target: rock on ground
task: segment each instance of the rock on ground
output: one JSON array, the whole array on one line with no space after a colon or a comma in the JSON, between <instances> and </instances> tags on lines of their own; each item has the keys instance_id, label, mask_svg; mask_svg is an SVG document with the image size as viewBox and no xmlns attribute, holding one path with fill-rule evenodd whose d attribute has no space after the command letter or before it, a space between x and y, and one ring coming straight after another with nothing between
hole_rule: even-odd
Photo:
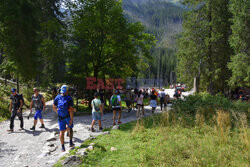
<instances>
[{"instance_id":1,"label":"rock on ground","mask_svg":"<svg viewBox=\"0 0 250 167\"><path fill-rule=\"evenodd\" d=\"M62 166L67 167L76 166L81 164L82 163L82 159L81 161L80 157L73 155L74 156L70 156L66 158L66 159L62 161Z\"/></svg>"}]
</instances>

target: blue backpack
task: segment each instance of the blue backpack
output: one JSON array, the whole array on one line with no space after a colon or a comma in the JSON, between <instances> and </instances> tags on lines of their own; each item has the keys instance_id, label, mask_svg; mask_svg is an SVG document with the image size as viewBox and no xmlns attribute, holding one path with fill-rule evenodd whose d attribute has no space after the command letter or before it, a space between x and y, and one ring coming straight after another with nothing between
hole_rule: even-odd
<instances>
[{"instance_id":1,"label":"blue backpack","mask_svg":"<svg viewBox=\"0 0 250 167\"><path fill-rule=\"evenodd\" d=\"M63 98L63 96L61 96L58 101L58 106L57 104L58 111L62 111L64 113L66 110L67 114L65 117L65 118L69 116L68 107L69 109L68 103L68 99L71 97L69 96L65 97L67 98ZM64 116L66 114L63 114L63 118ZM58 112L58 115L60 118L59 114Z\"/></svg>"}]
</instances>

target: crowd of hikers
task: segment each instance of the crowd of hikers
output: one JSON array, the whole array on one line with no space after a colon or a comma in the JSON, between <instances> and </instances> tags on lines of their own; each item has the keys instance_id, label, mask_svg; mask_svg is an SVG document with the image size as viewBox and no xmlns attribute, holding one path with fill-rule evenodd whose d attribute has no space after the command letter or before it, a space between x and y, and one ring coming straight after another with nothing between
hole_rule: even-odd
<instances>
[{"instance_id":1,"label":"crowd of hikers","mask_svg":"<svg viewBox=\"0 0 250 167\"><path fill-rule=\"evenodd\" d=\"M113 112L113 127L117 124L121 124L122 106L122 99L126 102L128 112L137 111L136 115L139 116L139 115L144 116L145 114L144 109L145 101L152 107L152 113L154 113L157 106L159 104L162 111L170 101L170 96L166 94L163 88L158 90L152 89L127 89L123 90L113 90L112 94L108 98L109 105ZM67 85L63 85L58 93L55 97L53 103L53 110L57 113L60 135L60 139L62 147L62 151L65 151L64 140L64 135L66 132L70 140L70 147L74 147L73 139L73 113L77 110L72 106L74 106L73 99L69 94L69 89ZM24 100L22 95L18 93L16 89L12 87L11 91L10 102L10 106L9 110L11 113L10 124L10 128L7 132L13 132L14 126L14 120L17 115L20 122L20 130L24 130L24 122L22 114L22 108L24 104ZM34 123L30 130L35 130L36 128L38 118L42 125L38 128L45 128L42 113L46 108L46 104L43 95L38 92L40 91L36 88L33 88L34 95L32 95L30 105L29 104L30 112L28 120L32 113L32 109L35 108ZM101 121L104 111L105 94L103 90L95 93L92 102L91 100L92 116L92 121L90 130L93 132L95 131L94 126L96 122L98 122L100 131L103 130ZM118 114L118 120L117 117L117 112ZM146 99L150 100L148 101Z\"/></svg>"}]
</instances>

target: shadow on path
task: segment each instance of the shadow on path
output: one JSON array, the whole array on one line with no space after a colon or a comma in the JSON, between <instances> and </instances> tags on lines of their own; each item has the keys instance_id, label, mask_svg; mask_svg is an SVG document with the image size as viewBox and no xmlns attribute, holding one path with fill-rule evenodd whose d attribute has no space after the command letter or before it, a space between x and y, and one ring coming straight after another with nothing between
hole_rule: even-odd
<instances>
[{"instance_id":1,"label":"shadow on path","mask_svg":"<svg viewBox=\"0 0 250 167\"><path fill-rule=\"evenodd\" d=\"M6 142L0 142L0 158L1 158L5 156L13 155L17 150L17 149L10 148L6 149L3 148L4 145L8 145L7 144Z\"/></svg>"}]
</instances>

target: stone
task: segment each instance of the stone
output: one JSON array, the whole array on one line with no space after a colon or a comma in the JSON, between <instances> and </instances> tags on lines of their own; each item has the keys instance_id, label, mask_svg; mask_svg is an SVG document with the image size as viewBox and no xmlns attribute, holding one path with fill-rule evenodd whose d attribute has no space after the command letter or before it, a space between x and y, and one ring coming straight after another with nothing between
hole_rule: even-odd
<instances>
[{"instance_id":1,"label":"stone","mask_svg":"<svg viewBox=\"0 0 250 167\"><path fill-rule=\"evenodd\" d=\"M116 126L113 126L112 130L116 130L121 128L120 127L119 125L114 125Z\"/></svg>"},{"instance_id":2,"label":"stone","mask_svg":"<svg viewBox=\"0 0 250 167\"><path fill-rule=\"evenodd\" d=\"M43 158L49 155L49 153L43 153L39 155L38 154L37 158Z\"/></svg>"},{"instance_id":3,"label":"stone","mask_svg":"<svg viewBox=\"0 0 250 167\"><path fill-rule=\"evenodd\" d=\"M90 151L91 151L95 148L93 146L89 146L87 149Z\"/></svg>"},{"instance_id":4,"label":"stone","mask_svg":"<svg viewBox=\"0 0 250 167\"><path fill-rule=\"evenodd\" d=\"M56 140L56 136L53 134L51 134L49 138L48 137L46 141L49 141L47 142L51 141L55 141Z\"/></svg>"},{"instance_id":5,"label":"stone","mask_svg":"<svg viewBox=\"0 0 250 167\"><path fill-rule=\"evenodd\" d=\"M94 146L95 144L96 143L93 143L89 144L89 146Z\"/></svg>"},{"instance_id":6,"label":"stone","mask_svg":"<svg viewBox=\"0 0 250 167\"><path fill-rule=\"evenodd\" d=\"M53 147L50 147L49 150L51 152L53 152L59 147L57 146Z\"/></svg>"},{"instance_id":7,"label":"stone","mask_svg":"<svg viewBox=\"0 0 250 167\"><path fill-rule=\"evenodd\" d=\"M58 131L54 131L53 134L55 135L59 135L60 132Z\"/></svg>"},{"instance_id":8,"label":"stone","mask_svg":"<svg viewBox=\"0 0 250 167\"><path fill-rule=\"evenodd\" d=\"M107 131L103 132L103 135L107 135L110 134L110 131Z\"/></svg>"},{"instance_id":9,"label":"stone","mask_svg":"<svg viewBox=\"0 0 250 167\"><path fill-rule=\"evenodd\" d=\"M55 146L54 145L54 144L50 142L46 142L45 145L51 147Z\"/></svg>"},{"instance_id":10,"label":"stone","mask_svg":"<svg viewBox=\"0 0 250 167\"><path fill-rule=\"evenodd\" d=\"M113 151L117 151L117 148L113 147L111 147L110 151L111 149L111 153Z\"/></svg>"},{"instance_id":11,"label":"stone","mask_svg":"<svg viewBox=\"0 0 250 167\"><path fill-rule=\"evenodd\" d=\"M57 146L53 145L55 146L45 146L44 148L44 152L50 152L48 153L53 152L59 147Z\"/></svg>"},{"instance_id":12,"label":"stone","mask_svg":"<svg viewBox=\"0 0 250 167\"><path fill-rule=\"evenodd\" d=\"M77 166L81 164L82 163L82 159L81 161L80 157L73 155L66 158L66 159L62 161L62 166L66 167Z\"/></svg>"},{"instance_id":13,"label":"stone","mask_svg":"<svg viewBox=\"0 0 250 167\"><path fill-rule=\"evenodd\" d=\"M16 156L14 160L18 160L20 157L21 159L21 155L18 155L17 158Z\"/></svg>"},{"instance_id":14,"label":"stone","mask_svg":"<svg viewBox=\"0 0 250 167\"><path fill-rule=\"evenodd\" d=\"M93 140L97 138L92 136L88 138L90 139L88 140Z\"/></svg>"},{"instance_id":15,"label":"stone","mask_svg":"<svg viewBox=\"0 0 250 167\"><path fill-rule=\"evenodd\" d=\"M88 153L87 152L87 148L80 150L78 150L77 154L83 157L86 157Z\"/></svg>"}]
</instances>

